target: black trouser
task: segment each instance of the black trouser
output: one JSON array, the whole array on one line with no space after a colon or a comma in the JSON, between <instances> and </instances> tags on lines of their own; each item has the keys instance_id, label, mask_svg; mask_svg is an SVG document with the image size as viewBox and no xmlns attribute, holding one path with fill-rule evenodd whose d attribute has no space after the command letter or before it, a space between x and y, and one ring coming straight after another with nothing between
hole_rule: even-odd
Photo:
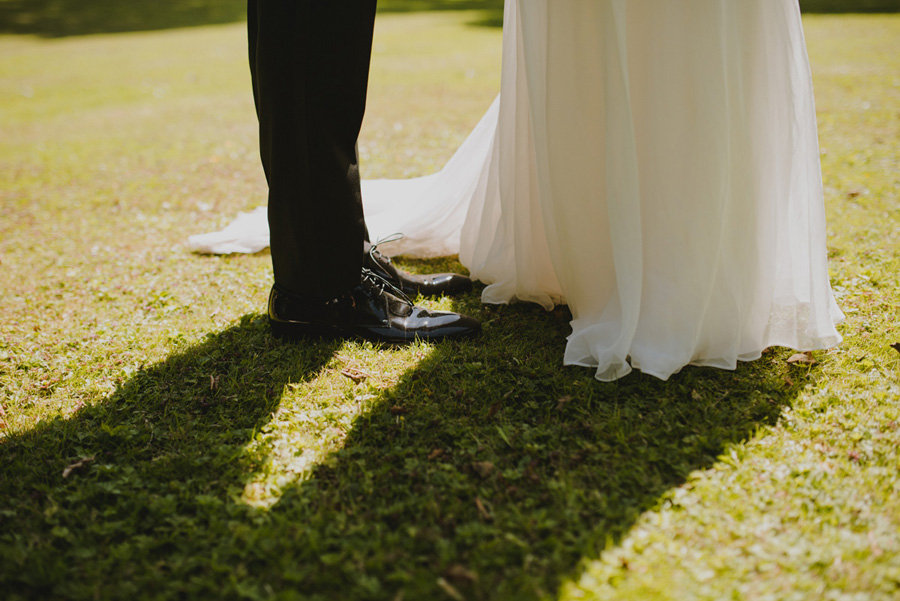
<instances>
[{"instance_id":1,"label":"black trouser","mask_svg":"<svg viewBox=\"0 0 900 601\"><path fill-rule=\"evenodd\" d=\"M365 107L376 0L248 0L248 22L251 77L259 122L260 153L269 188L268 220L275 282L291 293L325 301L335 297L359 283L362 262L362 249L366 234L361 198L356 146Z\"/></svg>"}]
</instances>

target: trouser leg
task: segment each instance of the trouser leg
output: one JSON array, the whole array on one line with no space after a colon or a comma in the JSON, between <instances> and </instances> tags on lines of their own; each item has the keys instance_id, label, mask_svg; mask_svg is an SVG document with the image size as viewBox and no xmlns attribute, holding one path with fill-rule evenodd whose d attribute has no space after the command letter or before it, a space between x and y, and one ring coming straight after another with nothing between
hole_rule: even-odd
<instances>
[{"instance_id":1,"label":"trouser leg","mask_svg":"<svg viewBox=\"0 0 900 601\"><path fill-rule=\"evenodd\" d=\"M296 295L325 300L336 296L359 283L362 257L361 251L366 234L361 198L356 145L365 107L376 0L247 0L251 74L259 123L260 153L269 188L268 218L275 283Z\"/></svg>"}]
</instances>

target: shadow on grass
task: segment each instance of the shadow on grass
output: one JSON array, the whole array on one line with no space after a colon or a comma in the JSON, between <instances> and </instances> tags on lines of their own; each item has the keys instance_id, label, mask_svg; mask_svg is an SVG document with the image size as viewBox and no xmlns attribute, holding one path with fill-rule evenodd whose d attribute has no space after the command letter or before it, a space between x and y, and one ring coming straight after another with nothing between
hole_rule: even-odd
<instances>
[{"instance_id":1,"label":"shadow on grass","mask_svg":"<svg viewBox=\"0 0 900 601\"><path fill-rule=\"evenodd\" d=\"M156 0L152 2L135 2L131 0L0 0L0 33L31 34L49 37L156 30L238 22L246 19L246 0ZM472 21L472 25L502 28L503 0L378 0L378 12L403 12L453 10L466 10L481 11L481 15ZM803 12L832 13L900 13L900 2L896 0L799 0Z\"/></svg>"},{"instance_id":2,"label":"shadow on grass","mask_svg":"<svg viewBox=\"0 0 900 601\"><path fill-rule=\"evenodd\" d=\"M48 37L156 30L238 22L246 19L246 0L156 0L152 2L135 2L131 0L0 0L0 33L33 34ZM483 13L470 24L481 26L502 27L503 0L378 0L378 12L403 12L449 10L474 10ZM896 0L800 0L801 8L806 12L831 13L847 13L900 12L900 2Z\"/></svg>"},{"instance_id":3,"label":"shadow on grass","mask_svg":"<svg viewBox=\"0 0 900 601\"><path fill-rule=\"evenodd\" d=\"M245 482L269 460L247 451L248 444L277 407L285 384L313 379L340 346L334 343L284 344L271 340L263 317L249 316L237 327L209 337L206 342L133 375L107 401L0 443L0 581L8 599L59 598L190 598L417 599L445 597L448 585L467 599L531 599L554 595L561 582L576 577L581 558L594 558L694 470L710 467L729 444L748 438L761 425L774 423L805 383L803 376L769 355L734 372L688 368L665 383L636 373L615 384L598 384L587 370L559 367L569 314L563 309L548 313L531 304L482 308L474 294L459 300L455 308L482 317L486 331L479 341L440 344L356 420L342 449L318 466L308 480L292 485L270 510L257 510L237 501ZM63 479L65 465L85 457L94 457Z\"/></svg>"},{"instance_id":4,"label":"shadow on grass","mask_svg":"<svg viewBox=\"0 0 900 601\"><path fill-rule=\"evenodd\" d=\"M814 13L895 13L900 12L900 0L800 0L800 7L803 12Z\"/></svg>"},{"instance_id":5,"label":"shadow on grass","mask_svg":"<svg viewBox=\"0 0 900 601\"><path fill-rule=\"evenodd\" d=\"M246 20L246 0L155 0L151 2L136 2L132 0L0 0L0 33L33 34L48 37L157 30L238 22ZM485 13L472 24L502 27L503 0L379 0L378 7L380 12L402 12L448 10L478 10Z\"/></svg>"},{"instance_id":6,"label":"shadow on grass","mask_svg":"<svg viewBox=\"0 0 900 601\"><path fill-rule=\"evenodd\" d=\"M246 0L155 0L151 2L136 2L129 0L0 0L0 33L34 34L47 37L157 30L236 22L246 20Z\"/></svg>"}]
</instances>

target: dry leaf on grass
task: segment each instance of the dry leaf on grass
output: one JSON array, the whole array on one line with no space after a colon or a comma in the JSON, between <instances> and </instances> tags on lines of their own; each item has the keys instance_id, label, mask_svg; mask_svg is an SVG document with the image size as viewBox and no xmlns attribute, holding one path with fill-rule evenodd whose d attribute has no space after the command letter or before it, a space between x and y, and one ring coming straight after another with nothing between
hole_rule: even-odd
<instances>
[{"instance_id":1,"label":"dry leaf on grass","mask_svg":"<svg viewBox=\"0 0 900 601\"><path fill-rule=\"evenodd\" d=\"M464 597L460 594L458 590L450 584L447 580L442 577L437 579L437 585L450 597L456 601L464 601Z\"/></svg>"},{"instance_id":2,"label":"dry leaf on grass","mask_svg":"<svg viewBox=\"0 0 900 601\"><path fill-rule=\"evenodd\" d=\"M360 369L354 368L344 368L340 373L344 376L349 378L355 382L355 383L359 383L365 380L372 375Z\"/></svg>"},{"instance_id":3,"label":"dry leaf on grass","mask_svg":"<svg viewBox=\"0 0 900 601\"><path fill-rule=\"evenodd\" d=\"M479 475L483 478L488 476L494 471L495 467L493 463L488 461L481 462L475 462L471 465Z\"/></svg>"},{"instance_id":4,"label":"dry leaf on grass","mask_svg":"<svg viewBox=\"0 0 900 601\"><path fill-rule=\"evenodd\" d=\"M805 352L807 353L797 353L791 356L787 361L790 364L812 365L816 363L816 361L813 357L811 353Z\"/></svg>"},{"instance_id":5,"label":"dry leaf on grass","mask_svg":"<svg viewBox=\"0 0 900 601\"><path fill-rule=\"evenodd\" d=\"M479 512L483 518L487 521L491 521L493 519L491 515L480 498L476 497L475 502Z\"/></svg>"},{"instance_id":6,"label":"dry leaf on grass","mask_svg":"<svg viewBox=\"0 0 900 601\"><path fill-rule=\"evenodd\" d=\"M93 456L89 457L83 458L69 465L63 470L62 475L63 478L68 478L74 470L79 469L83 467L94 460Z\"/></svg>"},{"instance_id":7,"label":"dry leaf on grass","mask_svg":"<svg viewBox=\"0 0 900 601\"><path fill-rule=\"evenodd\" d=\"M458 581L464 581L470 583L474 583L478 581L478 575L464 566L457 564L448 569L446 576L451 579Z\"/></svg>"}]
</instances>

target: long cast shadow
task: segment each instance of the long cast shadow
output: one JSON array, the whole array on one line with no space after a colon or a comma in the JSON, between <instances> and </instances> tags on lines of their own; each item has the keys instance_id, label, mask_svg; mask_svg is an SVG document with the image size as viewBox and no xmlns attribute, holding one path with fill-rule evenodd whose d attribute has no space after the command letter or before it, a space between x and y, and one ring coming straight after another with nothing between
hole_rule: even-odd
<instances>
[{"instance_id":1,"label":"long cast shadow","mask_svg":"<svg viewBox=\"0 0 900 601\"><path fill-rule=\"evenodd\" d=\"M805 383L805 377L769 357L730 372L689 368L665 383L637 373L614 385L595 382L590 371L560 367L568 311L548 314L536 306L521 305L485 310L489 326L481 345L440 345L380 401L371 413L358 420L343 449L317 470L313 479L287 493L274 510L293 526L287 536L271 538L291 565L299 560L308 572L282 585L329 598L423 599L445 594L448 584L465 599L537 599L551 597L565 580L576 577L580 560L597 557L607 544L624 536L641 513L654 506L665 492L683 483L692 471L710 467L729 444L748 439L761 425L774 424ZM288 573L288 565L271 566L267 553L252 568L275 582ZM536 337L548 343L538 348L521 348L516 341ZM339 531L328 548L321 547L322 532Z\"/></svg>"},{"instance_id":2,"label":"long cast shadow","mask_svg":"<svg viewBox=\"0 0 900 601\"><path fill-rule=\"evenodd\" d=\"M198 559L226 541L219 540L224 522L237 528L252 527L255 511L233 500L240 496L246 476L258 468L261 460L244 449L278 406L285 384L308 381L330 360L338 345L324 342L313 345L288 345L274 341L262 316L246 316L240 325L207 337L206 341L155 365L137 371L102 402L84 408L71 418L41 422L32 430L0 440L0 588L3 599L120 598L132 590L141 599L166 590L191 595L190 571L199 570ZM198 516L205 528L196 529Z\"/></svg>"},{"instance_id":3,"label":"long cast shadow","mask_svg":"<svg viewBox=\"0 0 900 601\"><path fill-rule=\"evenodd\" d=\"M576 576L580 559L592 557L627 532L638 516L695 470L709 467L729 444L746 439L761 425L773 423L804 385L804 375L769 357L730 372L688 368L666 383L635 374L616 384L598 384L588 371L559 366L569 317L564 309L549 313L528 304L484 309L472 294L455 303L456 309L480 315L486 330L480 341L440 344L356 420L342 449L324 461L307 481L291 485L271 510L256 510L236 500L245 482L268 462L245 449L277 406L284 384L312 379L339 347L329 342L288 346L271 340L262 317L248 316L241 325L136 374L105 401L66 420L56 420L0 443L0 581L10 598L186 598L417 599L446 594L449 586L467 599L538 599L553 595L561 582ZM64 479L59 457L91 459ZM521 341L537 339L547 343L525 347Z\"/></svg>"}]
</instances>

